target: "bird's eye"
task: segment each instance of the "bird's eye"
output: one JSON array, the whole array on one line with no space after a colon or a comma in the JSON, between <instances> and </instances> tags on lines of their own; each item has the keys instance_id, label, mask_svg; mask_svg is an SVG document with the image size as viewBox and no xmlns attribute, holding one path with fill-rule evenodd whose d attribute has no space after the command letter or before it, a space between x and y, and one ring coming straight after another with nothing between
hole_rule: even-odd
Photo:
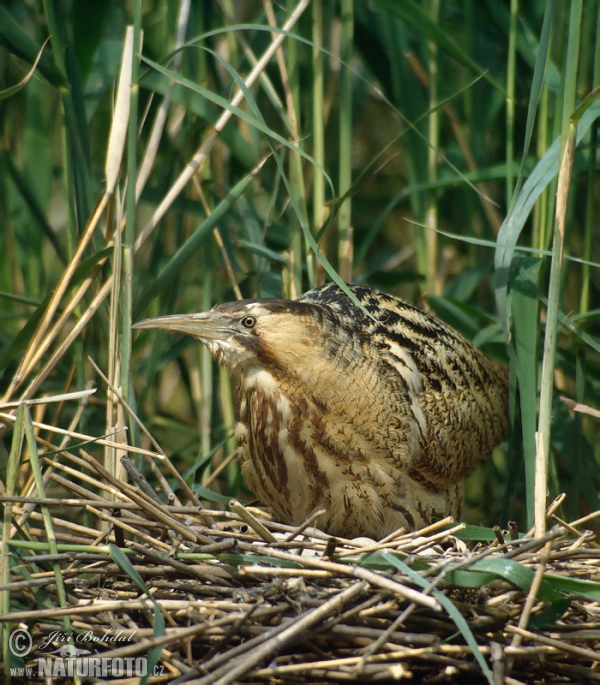
<instances>
[{"instance_id":1,"label":"bird's eye","mask_svg":"<svg viewBox=\"0 0 600 685\"><path fill-rule=\"evenodd\" d=\"M253 328L255 326L256 322L256 318L252 316L246 316L241 322L243 327L249 329Z\"/></svg>"}]
</instances>

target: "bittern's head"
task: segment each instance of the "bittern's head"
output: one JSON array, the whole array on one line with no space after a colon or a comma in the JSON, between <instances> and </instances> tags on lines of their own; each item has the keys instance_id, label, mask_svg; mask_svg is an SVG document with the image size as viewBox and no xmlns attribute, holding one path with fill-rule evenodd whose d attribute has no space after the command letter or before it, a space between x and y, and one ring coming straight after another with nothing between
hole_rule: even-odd
<instances>
[{"instance_id":1,"label":"bittern's head","mask_svg":"<svg viewBox=\"0 0 600 685\"><path fill-rule=\"evenodd\" d=\"M233 369L246 370L255 365L271 368L276 367L285 367L295 362L305 362L307 354L314 353L316 339L322 331L320 324L326 312L317 304L275 299L256 299L220 304L208 312L195 314L166 316L145 320L135 324L134 328L160 329L190 335L207 346L214 360Z\"/></svg>"}]
</instances>

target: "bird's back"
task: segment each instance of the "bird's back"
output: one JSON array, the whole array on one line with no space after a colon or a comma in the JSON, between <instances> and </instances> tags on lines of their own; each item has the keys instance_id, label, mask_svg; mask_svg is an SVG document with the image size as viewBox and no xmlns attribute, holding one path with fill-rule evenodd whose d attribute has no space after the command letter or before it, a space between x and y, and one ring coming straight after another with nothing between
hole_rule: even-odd
<instances>
[{"instance_id":1,"label":"bird's back","mask_svg":"<svg viewBox=\"0 0 600 685\"><path fill-rule=\"evenodd\" d=\"M505 367L487 357L462 336L437 318L410 304L390 295L359 285L348 286L370 316L366 315L336 284L329 284L307 292L298 300L327 306L360 337L366 356L377 356L379 373L386 379L390 391L386 393L385 403L396 400L400 412L410 403L413 421L419 432L419 457L411 468L412 477L433 489L444 489L463 478L478 460L487 458L495 446L504 439L508 425L508 372Z\"/></svg>"}]
</instances>

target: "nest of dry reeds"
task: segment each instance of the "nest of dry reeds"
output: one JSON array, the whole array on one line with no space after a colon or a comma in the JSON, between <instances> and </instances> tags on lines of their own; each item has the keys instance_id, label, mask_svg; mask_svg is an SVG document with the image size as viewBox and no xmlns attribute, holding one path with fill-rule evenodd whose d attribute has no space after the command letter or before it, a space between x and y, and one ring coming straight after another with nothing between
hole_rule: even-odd
<instances>
[{"instance_id":1,"label":"nest of dry reeds","mask_svg":"<svg viewBox=\"0 0 600 685\"><path fill-rule=\"evenodd\" d=\"M126 456L122 459L133 485L114 477L82 447L69 450L36 440L26 411L16 418L15 435L21 431L31 464L31 481L18 497L11 488L10 464L7 490L0 499L4 507L2 618L5 634L27 629L34 647L16 663L28 667L41 652L63 660L73 644L79 663L94 653L108 659L145 657L152 682L231 683L373 681L529 683L536 682L592 682L600 679L600 551L583 520L568 525L556 518L556 504L549 510L550 532L540 539L497 531L493 541L473 541L484 530L444 521L417 532L398 531L381 542L335 539L307 525L295 528L272 521L265 512L231 501L229 511L206 510L163 454L137 450L151 465L163 487L162 502ZM121 445L102 441L116 450Z\"/></svg>"}]
</instances>

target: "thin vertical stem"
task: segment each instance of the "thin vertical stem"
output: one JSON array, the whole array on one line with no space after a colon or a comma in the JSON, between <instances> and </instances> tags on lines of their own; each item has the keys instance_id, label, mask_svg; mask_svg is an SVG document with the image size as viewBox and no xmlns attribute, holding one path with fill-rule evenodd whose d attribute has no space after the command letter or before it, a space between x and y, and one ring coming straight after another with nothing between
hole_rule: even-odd
<instances>
[{"instance_id":1,"label":"thin vertical stem","mask_svg":"<svg viewBox=\"0 0 600 685\"><path fill-rule=\"evenodd\" d=\"M353 0L341 0L342 33L340 54L342 63L340 78L340 126L339 149L339 188L338 193L341 198L349 191L352 181L352 73L350 67L352 55L354 25ZM338 250L338 258L340 266L347 263L347 268L339 269L344 272L340 274L344 280L351 280L351 267L353 259L351 247L348 243L348 233L351 227L351 199L347 196L340 205L338 220L339 231Z\"/></svg>"},{"instance_id":2,"label":"thin vertical stem","mask_svg":"<svg viewBox=\"0 0 600 685\"><path fill-rule=\"evenodd\" d=\"M588 176L585 217L585 225L583 259L587 262L591 262L592 237L594 229L594 205L597 153L598 131L598 125L595 121L591 128L588 164ZM589 308L591 268L589 263L584 263L582 270L582 290L580 302L580 313L587 313ZM598 7L597 22L596 22L593 76L593 86L597 87L600 83L600 7Z\"/></svg>"},{"instance_id":3,"label":"thin vertical stem","mask_svg":"<svg viewBox=\"0 0 600 685\"><path fill-rule=\"evenodd\" d=\"M428 175L429 183L434 185L437 179L438 154L440 126L440 111L437 106L438 96L438 54L437 43L429 41L429 107L431 111L428 120L429 129L428 134L430 144L428 148ZM437 190L433 187L426 196L425 224L431 230L427 230L427 291L441 294L442 288L442 279L436 279L437 269L437 257L438 235L436 230L438 226L437 197ZM430 9L430 18L435 23L439 23L440 7L440 0L431 0Z\"/></svg>"},{"instance_id":4,"label":"thin vertical stem","mask_svg":"<svg viewBox=\"0 0 600 685\"><path fill-rule=\"evenodd\" d=\"M582 0L573 0L570 8L569 31L565 72L562 114L560 164L557 190L554 234L544 349L544 355L541 374L540 409L536 439L535 525L535 536L541 536L545 533L548 461L550 448L551 418L556 342L559 327L558 320L562 261L564 244L566 211L575 150L576 126L569 118L575 107L575 88L578 62L582 5Z\"/></svg>"},{"instance_id":5,"label":"thin vertical stem","mask_svg":"<svg viewBox=\"0 0 600 685\"><path fill-rule=\"evenodd\" d=\"M202 403L199 417L201 436L201 456L204 456L210 452L212 438L211 433L213 389L213 366L209 350L205 345L201 345L199 351L199 361L201 369L201 389ZM201 311L207 311L211 308L213 300L213 275L211 250L207 249L203 252L204 269Z\"/></svg>"},{"instance_id":6,"label":"thin vertical stem","mask_svg":"<svg viewBox=\"0 0 600 685\"><path fill-rule=\"evenodd\" d=\"M506 122L506 206L510 208L514 186L514 176L513 172L514 152L514 128L515 106L516 66L517 22L519 4L519 0L511 0L510 11L510 23L509 38L507 71Z\"/></svg>"},{"instance_id":7,"label":"thin vertical stem","mask_svg":"<svg viewBox=\"0 0 600 685\"><path fill-rule=\"evenodd\" d=\"M325 136L324 91L323 55L321 48L323 41L323 23L322 0L314 0L313 4L312 27L312 62L313 66L312 103L313 157L321 168L325 168ZM325 184L323 174L316 166L313 170L313 231L318 231L324 223L325 217ZM325 275L322 267L316 269L316 273Z\"/></svg>"},{"instance_id":8,"label":"thin vertical stem","mask_svg":"<svg viewBox=\"0 0 600 685\"><path fill-rule=\"evenodd\" d=\"M127 145L127 176L125 236L122 244L123 272L121 305L122 309L121 330L121 368L120 383L123 395L127 403L131 405L133 399L130 390L130 369L132 336L131 331L133 275L133 246L135 238L137 158L137 118L139 96L138 69L142 44L141 20L142 14L142 0L136 0L134 7L133 47L131 74L130 100ZM132 431L137 431L134 422L130 420L130 427Z\"/></svg>"}]
</instances>

